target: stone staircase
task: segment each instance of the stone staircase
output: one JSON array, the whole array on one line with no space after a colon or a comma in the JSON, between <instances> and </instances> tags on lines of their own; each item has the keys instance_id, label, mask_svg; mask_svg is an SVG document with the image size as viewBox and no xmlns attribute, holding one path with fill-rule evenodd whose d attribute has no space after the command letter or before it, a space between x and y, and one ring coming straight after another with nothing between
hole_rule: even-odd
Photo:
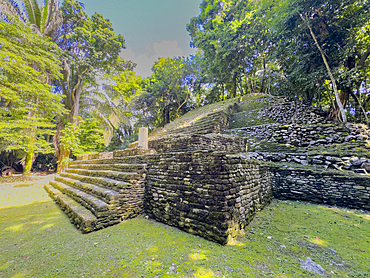
<instances>
[{"instance_id":1,"label":"stone staircase","mask_svg":"<svg viewBox=\"0 0 370 278\"><path fill-rule=\"evenodd\" d=\"M68 216L73 224L79 229L86 233L104 228L118 223L125 219L131 218L140 214L143 209L144 187L146 172L146 164L143 156L151 152L140 149L130 149L128 150L118 151L111 153L107 153L86 155L79 157L77 161L71 162L66 172L60 174L55 180L45 187L51 196Z\"/></svg>"},{"instance_id":2,"label":"stone staircase","mask_svg":"<svg viewBox=\"0 0 370 278\"><path fill-rule=\"evenodd\" d=\"M228 127L229 123L229 118L228 114L224 111L219 111L210 113L206 116L199 119L186 126L175 129L170 131L171 134L202 134L217 133L221 132Z\"/></svg>"}]
</instances>

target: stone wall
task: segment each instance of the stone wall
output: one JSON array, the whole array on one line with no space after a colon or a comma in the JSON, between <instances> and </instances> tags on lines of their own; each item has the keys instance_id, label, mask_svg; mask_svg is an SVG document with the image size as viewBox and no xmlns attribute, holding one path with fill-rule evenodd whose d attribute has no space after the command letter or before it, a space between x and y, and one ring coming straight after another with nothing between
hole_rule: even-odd
<instances>
[{"instance_id":1,"label":"stone wall","mask_svg":"<svg viewBox=\"0 0 370 278\"><path fill-rule=\"evenodd\" d=\"M174 135L166 136L156 139L149 141L149 148L154 149L159 153L170 152L182 152L189 151L204 150L225 151L229 153L237 153L246 151L245 139L231 135L221 134L209 134L203 135L191 134L180 134L178 135Z\"/></svg>"},{"instance_id":2,"label":"stone wall","mask_svg":"<svg viewBox=\"0 0 370 278\"><path fill-rule=\"evenodd\" d=\"M259 113L261 117L267 117L272 119L276 122L283 124L290 124L294 123L296 124L311 125L321 123L324 121L324 114L321 110L299 100L292 99L286 98L275 98L272 104L271 102L272 107L264 109Z\"/></svg>"},{"instance_id":3,"label":"stone wall","mask_svg":"<svg viewBox=\"0 0 370 278\"><path fill-rule=\"evenodd\" d=\"M227 133L235 134L240 136L253 137L266 141L276 142L282 144L291 144L297 146L302 146L304 147L309 146L324 145L336 143L357 142L363 142L370 138L370 132L366 126L360 124L358 125L354 124L340 125L327 124L310 126L296 125L285 125L272 124L268 125L264 125L248 127L232 130L226 130Z\"/></svg>"},{"instance_id":4,"label":"stone wall","mask_svg":"<svg viewBox=\"0 0 370 278\"><path fill-rule=\"evenodd\" d=\"M344 170L351 171L361 174L365 174L370 173L370 159L363 157L360 158L356 156L341 156L332 154L304 153L292 153L280 152L276 153L266 152L251 152L244 156L248 159L256 159L265 161L270 162L288 162L297 163L306 166L311 165L321 167L325 169L334 169L342 171Z\"/></svg>"},{"instance_id":5,"label":"stone wall","mask_svg":"<svg viewBox=\"0 0 370 278\"><path fill-rule=\"evenodd\" d=\"M227 155L223 152L202 151L200 152L188 152L153 155L148 157L147 174L147 181L145 197L145 211L153 218L162 222L179 228L193 234L224 244L251 220L257 210L262 208L272 197L272 186L273 176L267 167L263 166L256 162L243 160L240 156L233 156Z\"/></svg>"},{"instance_id":6,"label":"stone wall","mask_svg":"<svg viewBox=\"0 0 370 278\"><path fill-rule=\"evenodd\" d=\"M370 180L367 176L351 175L345 175L337 171L328 171L322 172L301 168L294 168L290 167L284 168L275 168L275 178L274 193L275 197L284 199L308 201L325 204L341 206L352 208L370 210Z\"/></svg>"}]
</instances>

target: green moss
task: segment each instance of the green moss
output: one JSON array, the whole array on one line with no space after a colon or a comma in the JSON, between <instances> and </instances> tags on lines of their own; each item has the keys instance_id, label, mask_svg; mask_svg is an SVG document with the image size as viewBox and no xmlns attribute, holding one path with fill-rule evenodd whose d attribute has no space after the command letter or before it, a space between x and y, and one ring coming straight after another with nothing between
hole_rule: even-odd
<instances>
[{"instance_id":1,"label":"green moss","mask_svg":"<svg viewBox=\"0 0 370 278\"><path fill-rule=\"evenodd\" d=\"M24 276L55 277L93 276L124 277L228 277L296 277L304 276L316 277L313 273L301 269L299 260L309 256L326 270L326 277L370 277L370 268L368 262L370 255L370 245L368 239L370 232L370 215L359 211L334 208L297 202L274 201L256 216L254 220L245 229L245 236L238 239L226 247L186 233L154 221L141 218L133 219L103 230L88 234L82 234L73 227L52 201L18 207L0 208L0 232L1 242L0 271L2 277ZM169 273L173 265L179 274ZM337 267L333 262L343 264Z\"/></svg>"},{"instance_id":2,"label":"green moss","mask_svg":"<svg viewBox=\"0 0 370 278\"><path fill-rule=\"evenodd\" d=\"M369 148L363 147L365 146L361 143L354 143L350 144L347 142L345 143L329 145L325 145L315 146L308 149L307 150L307 154L311 156L322 154L322 155L326 155L338 157L353 156L364 157L368 157L370 156L370 152Z\"/></svg>"}]
</instances>

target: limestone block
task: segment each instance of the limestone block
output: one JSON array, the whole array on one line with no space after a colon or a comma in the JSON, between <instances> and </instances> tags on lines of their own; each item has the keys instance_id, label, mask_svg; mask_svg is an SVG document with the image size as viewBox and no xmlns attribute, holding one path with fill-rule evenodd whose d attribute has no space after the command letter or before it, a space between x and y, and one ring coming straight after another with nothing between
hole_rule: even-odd
<instances>
[{"instance_id":1,"label":"limestone block","mask_svg":"<svg viewBox=\"0 0 370 278\"><path fill-rule=\"evenodd\" d=\"M143 149L148 149L148 129L147 127L143 127L139 129L139 134L138 147L145 148Z\"/></svg>"}]
</instances>

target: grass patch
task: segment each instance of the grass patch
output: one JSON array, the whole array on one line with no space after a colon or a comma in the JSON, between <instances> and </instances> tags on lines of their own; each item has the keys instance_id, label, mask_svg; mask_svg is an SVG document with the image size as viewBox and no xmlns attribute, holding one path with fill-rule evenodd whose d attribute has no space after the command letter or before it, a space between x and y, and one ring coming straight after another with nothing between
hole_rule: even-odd
<instances>
[{"instance_id":1,"label":"grass patch","mask_svg":"<svg viewBox=\"0 0 370 278\"><path fill-rule=\"evenodd\" d=\"M154 221L141 218L133 219L97 232L83 235L72 226L67 218L51 200L27 205L0 209L0 240L0 277L103 277L281 277L316 276L300 267L299 259L305 260L308 256L326 270L325 277L370 277L370 268L368 261L370 254L370 245L368 236L370 232L370 215L359 211L334 208L298 202L275 201L256 216L246 230L246 236L237 240L233 245L221 246Z\"/></svg>"}]
</instances>

